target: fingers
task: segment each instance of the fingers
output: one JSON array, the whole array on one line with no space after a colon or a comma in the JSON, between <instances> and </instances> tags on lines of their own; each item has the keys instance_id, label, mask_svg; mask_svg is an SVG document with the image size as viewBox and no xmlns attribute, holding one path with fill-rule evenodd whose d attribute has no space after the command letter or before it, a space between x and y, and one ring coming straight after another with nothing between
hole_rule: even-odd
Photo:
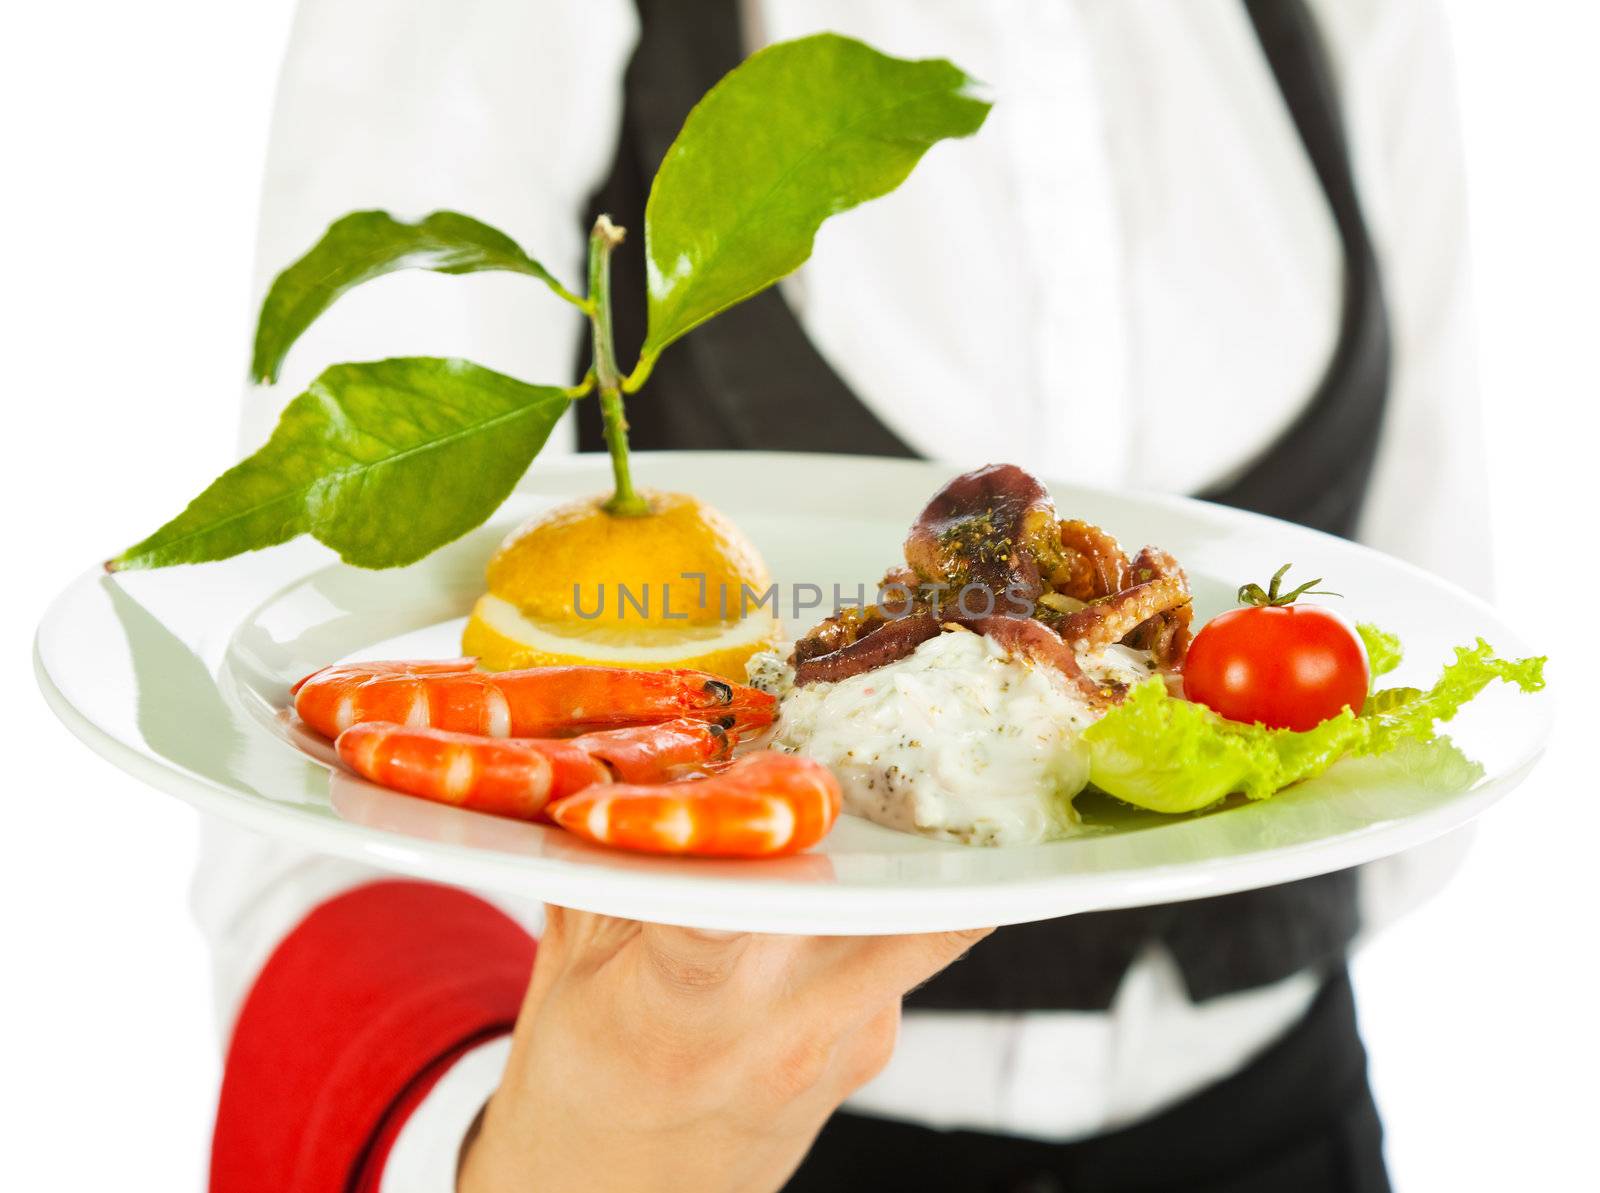
<instances>
[{"instance_id":1,"label":"fingers","mask_svg":"<svg viewBox=\"0 0 1600 1193\"><path fill-rule=\"evenodd\" d=\"M641 922L547 905L545 930L540 945L540 961L535 971L556 965L583 974L594 974L635 941L637 950L630 950L646 977L664 992L688 995L720 987L732 977L755 938L748 934L687 928Z\"/></svg>"},{"instance_id":2,"label":"fingers","mask_svg":"<svg viewBox=\"0 0 1600 1193\"><path fill-rule=\"evenodd\" d=\"M993 928L951 932L863 938L820 938L812 943L816 946L810 977L801 993L805 1001L832 1014L855 1018L879 1012L885 1000L896 1000L949 965L990 934Z\"/></svg>"},{"instance_id":3,"label":"fingers","mask_svg":"<svg viewBox=\"0 0 1600 1193\"><path fill-rule=\"evenodd\" d=\"M545 908L545 926L540 938L538 966L552 963L577 965L581 968L593 968L613 955L638 933L640 926L634 921L547 904Z\"/></svg>"},{"instance_id":4,"label":"fingers","mask_svg":"<svg viewBox=\"0 0 1600 1193\"><path fill-rule=\"evenodd\" d=\"M636 966L630 965L647 994L685 1008L697 1004L726 1003L728 994L752 1012L780 991L817 1018L838 1023L860 1023L946 967L990 933L992 929L881 937L776 937L640 923L551 908L545 945L561 942L561 953L587 954L564 959L591 973L630 939L637 939Z\"/></svg>"},{"instance_id":5,"label":"fingers","mask_svg":"<svg viewBox=\"0 0 1600 1193\"><path fill-rule=\"evenodd\" d=\"M898 1041L901 1017L901 1008L897 999L881 1008L843 1038L840 1043L839 1083L838 1100L842 1101L878 1075L889 1062Z\"/></svg>"},{"instance_id":6,"label":"fingers","mask_svg":"<svg viewBox=\"0 0 1600 1193\"><path fill-rule=\"evenodd\" d=\"M639 931L640 926L633 921L546 904L544 929L540 936L535 962L523 1006L525 1014L536 1008L557 981L586 978L610 962Z\"/></svg>"},{"instance_id":7,"label":"fingers","mask_svg":"<svg viewBox=\"0 0 1600 1193\"><path fill-rule=\"evenodd\" d=\"M647 973L670 993L690 997L723 987L732 979L753 938L747 933L722 932L651 924L642 924L641 937Z\"/></svg>"},{"instance_id":8,"label":"fingers","mask_svg":"<svg viewBox=\"0 0 1600 1193\"><path fill-rule=\"evenodd\" d=\"M992 927L965 931L868 938L860 941L853 967L858 968L902 996L944 969L993 932Z\"/></svg>"}]
</instances>

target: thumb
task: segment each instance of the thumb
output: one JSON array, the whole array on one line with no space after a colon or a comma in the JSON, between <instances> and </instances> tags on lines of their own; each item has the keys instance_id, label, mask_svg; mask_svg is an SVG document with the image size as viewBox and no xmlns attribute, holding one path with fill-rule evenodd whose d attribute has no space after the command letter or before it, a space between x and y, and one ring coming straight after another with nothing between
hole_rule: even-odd
<instances>
[{"instance_id":1,"label":"thumb","mask_svg":"<svg viewBox=\"0 0 1600 1193\"><path fill-rule=\"evenodd\" d=\"M647 975L673 994L690 997L708 993L725 986L733 976L752 939L749 933L720 932L647 923L641 925L641 942Z\"/></svg>"}]
</instances>

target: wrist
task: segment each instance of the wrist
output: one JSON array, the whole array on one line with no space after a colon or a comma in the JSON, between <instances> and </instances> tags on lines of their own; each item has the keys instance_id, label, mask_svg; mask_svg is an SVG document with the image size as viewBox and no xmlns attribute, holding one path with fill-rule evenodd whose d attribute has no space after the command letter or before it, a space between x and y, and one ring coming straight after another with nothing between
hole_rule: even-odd
<instances>
[{"instance_id":1,"label":"wrist","mask_svg":"<svg viewBox=\"0 0 1600 1193\"><path fill-rule=\"evenodd\" d=\"M749 1171L750 1147L703 1130L694 1130L692 1142L678 1132L609 1131L569 1121L560 1108L544 1098L537 1107L513 1105L510 1093L497 1093L462 1146L457 1193L679 1193L688 1188L700 1193L774 1193L806 1150L803 1141L780 1173Z\"/></svg>"}]
</instances>

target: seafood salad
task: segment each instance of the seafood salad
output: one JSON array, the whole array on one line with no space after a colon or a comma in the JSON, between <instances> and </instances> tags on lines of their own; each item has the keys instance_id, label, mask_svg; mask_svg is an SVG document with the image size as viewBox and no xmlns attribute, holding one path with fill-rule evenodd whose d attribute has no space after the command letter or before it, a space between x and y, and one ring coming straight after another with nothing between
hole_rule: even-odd
<instances>
[{"instance_id":1,"label":"seafood salad","mask_svg":"<svg viewBox=\"0 0 1600 1193\"><path fill-rule=\"evenodd\" d=\"M500 586L543 609L544 627L527 643L468 630L488 658L335 664L304 679L291 692L295 712L358 775L405 794L469 810L551 824L601 846L680 856L765 858L806 850L822 840L843 812L921 836L973 845L1027 845L1083 831L1074 800L1087 788L1151 811L1176 815L1215 807L1232 795L1263 800L1345 758L1438 741L1434 729L1493 680L1538 691L1545 659L1501 660L1485 642L1459 649L1431 688L1377 688L1374 681L1401 661L1398 639L1299 598L1319 592L1316 579L1285 590L1286 564L1266 586L1242 585L1237 607L1195 629L1189 580L1174 556L1153 545L1129 555L1105 529L1058 514L1044 485L1017 466L1000 463L953 478L929 500L904 540L903 560L885 574L875 603L840 610L785 649L762 649L774 630L708 625L669 642L667 626L646 625L633 644L593 640L546 610L566 572L540 565L551 553L521 551L529 535L577 534L596 540L587 508L559 508L510 539L495 561L524 568ZM693 539L720 545L719 565L736 580L765 570L755 550L723 529ZM671 563L628 548L617 557L663 574ZM640 519L628 541L657 537L664 522ZM702 507L690 510L694 528L712 525Z\"/></svg>"},{"instance_id":2,"label":"seafood salad","mask_svg":"<svg viewBox=\"0 0 1600 1193\"><path fill-rule=\"evenodd\" d=\"M769 653L752 661L752 682L781 697L773 746L823 763L840 779L846 811L898 829L975 844L1026 844L1071 834L1077 824L1071 801L1089 782L1091 757L1082 732L1135 685L1155 675L1176 683L1189 641L1192 611L1188 581L1174 558L1156 547L1146 547L1130 559L1107 532L1079 520L1059 518L1044 485L1019 467L1001 464L959 476L933 497L912 527L905 543L905 562L885 575L878 604L837 614L797 641L787 661Z\"/></svg>"},{"instance_id":3,"label":"seafood salad","mask_svg":"<svg viewBox=\"0 0 1600 1193\"><path fill-rule=\"evenodd\" d=\"M771 746L825 765L840 782L845 811L893 828L973 845L1018 845L1060 838L1081 830L1073 799L1090 786L1124 803L1171 815L1200 811L1235 795L1262 800L1342 759L1438 741L1434 728L1495 679L1532 692L1542 687L1544 658L1501 660L1484 641L1458 650L1433 687L1376 689L1373 682L1400 662L1399 640L1369 624L1350 625L1331 610L1296 600L1316 592L1317 579L1283 592L1284 565L1265 588L1249 583L1239 589L1240 605L1194 631L1190 583L1175 557L1149 545L1130 556L1108 532L1080 520L1059 517L1043 484L1017 466L1000 464L958 476L932 497L904 540L904 561L885 574L877 604L836 613L796 642L787 657L772 651L751 658L750 681L779 699Z\"/></svg>"}]
</instances>

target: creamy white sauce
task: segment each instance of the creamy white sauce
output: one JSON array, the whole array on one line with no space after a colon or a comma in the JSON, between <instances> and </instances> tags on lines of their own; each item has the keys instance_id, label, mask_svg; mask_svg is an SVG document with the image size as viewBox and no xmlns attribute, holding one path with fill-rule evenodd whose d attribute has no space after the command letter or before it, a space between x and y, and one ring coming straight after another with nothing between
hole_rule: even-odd
<instances>
[{"instance_id":1,"label":"creamy white sauce","mask_svg":"<svg viewBox=\"0 0 1600 1193\"><path fill-rule=\"evenodd\" d=\"M1010 656L990 639L967 631L949 631L924 643L901 661L837 682L792 687L792 673L772 651L751 659L751 681L782 696L772 747L805 755L830 767L841 783L846 811L898 829L932 837L986 845L1028 844L1072 834L1078 823L1070 802L1088 781L1088 756L1078 735L1095 717L1093 710L1054 669ZM1087 672L1111 682L1134 683L1151 673L1146 653L1114 647L1081 660Z\"/></svg>"},{"instance_id":2,"label":"creamy white sauce","mask_svg":"<svg viewBox=\"0 0 1600 1193\"><path fill-rule=\"evenodd\" d=\"M1082 654L1077 657L1080 668L1087 676L1101 686L1132 687L1157 672L1149 652L1139 650L1114 643L1098 652Z\"/></svg>"}]
</instances>

